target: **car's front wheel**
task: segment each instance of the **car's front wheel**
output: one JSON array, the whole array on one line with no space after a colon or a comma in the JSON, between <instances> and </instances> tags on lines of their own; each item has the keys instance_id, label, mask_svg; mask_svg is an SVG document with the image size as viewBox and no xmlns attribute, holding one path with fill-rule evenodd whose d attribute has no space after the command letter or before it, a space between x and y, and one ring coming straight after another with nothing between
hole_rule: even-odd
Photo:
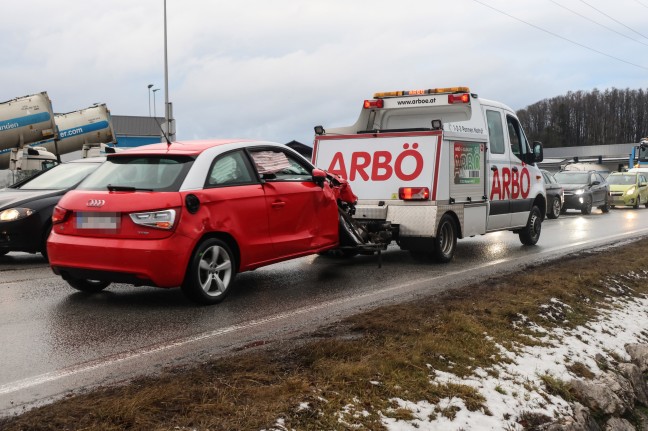
<instances>
[{"instance_id":1,"label":"car's front wheel","mask_svg":"<svg viewBox=\"0 0 648 431\"><path fill-rule=\"evenodd\" d=\"M641 203L641 199L639 195L638 194L637 199L635 205L633 207L634 209L638 209Z\"/></svg>"},{"instance_id":2,"label":"car's front wheel","mask_svg":"<svg viewBox=\"0 0 648 431\"><path fill-rule=\"evenodd\" d=\"M200 243L194 252L188 266L184 281L181 288L184 294L193 301L205 305L215 304L221 302L229 292L236 274L236 259L230 248L224 241L214 238L209 238Z\"/></svg>"},{"instance_id":3,"label":"car's front wheel","mask_svg":"<svg viewBox=\"0 0 648 431\"><path fill-rule=\"evenodd\" d=\"M551 204L551 208L549 213L547 218L554 219L558 218L561 213L561 202L559 197L554 197L552 200Z\"/></svg>"},{"instance_id":4,"label":"car's front wheel","mask_svg":"<svg viewBox=\"0 0 648 431\"><path fill-rule=\"evenodd\" d=\"M592 200L591 196L589 197L585 197L585 201L583 203L581 207L581 213L585 215L587 215L591 214L592 208Z\"/></svg>"},{"instance_id":5,"label":"car's front wheel","mask_svg":"<svg viewBox=\"0 0 648 431\"><path fill-rule=\"evenodd\" d=\"M527 245L535 245L540 237L542 221L541 213L537 206L533 206L532 210L531 210L527 224L523 229L519 231L519 237L522 244Z\"/></svg>"},{"instance_id":6,"label":"car's front wheel","mask_svg":"<svg viewBox=\"0 0 648 431\"><path fill-rule=\"evenodd\" d=\"M67 278L65 280L69 285L75 289L83 292L92 293L96 293L102 291L112 283L106 281L85 279Z\"/></svg>"}]
</instances>

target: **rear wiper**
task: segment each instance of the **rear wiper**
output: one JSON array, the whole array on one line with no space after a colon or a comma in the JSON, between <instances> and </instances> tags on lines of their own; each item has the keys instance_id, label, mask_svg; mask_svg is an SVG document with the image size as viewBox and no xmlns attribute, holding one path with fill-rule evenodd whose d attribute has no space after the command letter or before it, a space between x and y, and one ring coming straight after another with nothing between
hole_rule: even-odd
<instances>
[{"instance_id":1,"label":"rear wiper","mask_svg":"<svg viewBox=\"0 0 648 431\"><path fill-rule=\"evenodd\" d=\"M128 192L143 191L153 191L152 189L138 188L130 186L124 186L107 184L107 189L110 191L124 191Z\"/></svg>"}]
</instances>

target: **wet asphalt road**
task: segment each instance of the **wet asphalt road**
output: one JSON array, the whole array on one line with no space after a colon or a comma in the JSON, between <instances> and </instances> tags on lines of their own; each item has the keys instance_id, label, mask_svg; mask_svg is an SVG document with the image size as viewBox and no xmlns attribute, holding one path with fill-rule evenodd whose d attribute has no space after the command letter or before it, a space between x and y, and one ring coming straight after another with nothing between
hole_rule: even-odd
<instances>
[{"instance_id":1,"label":"wet asphalt road","mask_svg":"<svg viewBox=\"0 0 648 431\"><path fill-rule=\"evenodd\" d=\"M13 253L0 258L0 414L11 414L79 389L126 380L137 375L154 373L166 366L193 363L230 352L270 343L281 347L303 333L353 313L386 303L411 299L495 275L506 274L511 277L527 265L551 260L566 254L648 235L648 209L618 208L605 215L597 210L587 217L572 211L556 220L546 220L537 247L523 247L514 233L501 232L459 241L454 261L446 265L418 261L394 246L381 255L381 268L377 256L360 256L347 260L313 256L286 262L238 275L235 289L222 304L209 307L197 306L185 299L179 289L162 289L113 285L103 292L92 295L76 292L52 272L40 255Z\"/></svg>"}]
</instances>

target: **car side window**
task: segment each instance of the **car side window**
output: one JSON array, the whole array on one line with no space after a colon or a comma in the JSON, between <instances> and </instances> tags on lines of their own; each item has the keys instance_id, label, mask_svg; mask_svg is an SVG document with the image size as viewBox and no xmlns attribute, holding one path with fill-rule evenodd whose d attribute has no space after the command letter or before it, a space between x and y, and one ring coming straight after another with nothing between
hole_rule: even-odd
<instances>
[{"instance_id":1,"label":"car side window","mask_svg":"<svg viewBox=\"0 0 648 431\"><path fill-rule=\"evenodd\" d=\"M256 179L246 156L243 152L239 150L221 155L216 158L213 163L206 184L208 187L221 186L240 185L254 183Z\"/></svg>"},{"instance_id":2,"label":"car side window","mask_svg":"<svg viewBox=\"0 0 648 431\"><path fill-rule=\"evenodd\" d=\"M501 115L498 111L486 110L486 114L490 144L490 150L492 154L504 154L505 150L504 138L503 131Z\"/></svg>"},{"instance_id":3,"label":"car side window","mask_svg":"<svg viewBox=\"0 0 648 431\"><path fill-rule=\"evenodd\" d=\"M525 154L530 153L530 149L528 143L520 125L518 121L513 117L507 115L507 125L511 150L518 158L522 159L521 155Z\"/></svg>"},{"instance_id":4,"label":"car side window","mask_svg":"<svg viewBox=\"0 0 648 431\"><path fill-rule=\"evenodd\" d=\"M264 149L260 150L251 150L250 152L255 164L257 170L262 179L278 181L301 181L312 180L312 172L306 165L291 154L278 150L271 150Z\"/></svg>"}]
</instances>

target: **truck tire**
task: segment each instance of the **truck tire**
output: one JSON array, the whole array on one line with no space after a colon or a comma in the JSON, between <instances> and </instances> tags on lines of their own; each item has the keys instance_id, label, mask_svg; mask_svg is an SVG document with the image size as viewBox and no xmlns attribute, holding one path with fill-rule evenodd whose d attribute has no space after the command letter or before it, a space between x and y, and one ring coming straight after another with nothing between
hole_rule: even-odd
<instances>
[{"instance_id":1,"label":"truck tire","mask_svg":"<svg viewBox=\"0 0 648 431\"><path fill-rule=\"evenodd\" d=\"M434 239L434 244L433 257L438 261L442 263L446 263L452 260L455 252L457 240L457 228L453 217L448 214L444 214L441 219L437 228L437 233Z\"/></svg>"},{"instance_id":2,"label":"truck tire","mask_svg":"<svg viewBox=\"0 0 648 431\"><path fill-rule=\"evenodd\" d=\"M522 244L527 245L535 245L539 239L541 231L542 219L541 213L538 207L534 205L531 210L527 224L523 229L519 231L519 237Z\"/></svg>"}]
</instances>

